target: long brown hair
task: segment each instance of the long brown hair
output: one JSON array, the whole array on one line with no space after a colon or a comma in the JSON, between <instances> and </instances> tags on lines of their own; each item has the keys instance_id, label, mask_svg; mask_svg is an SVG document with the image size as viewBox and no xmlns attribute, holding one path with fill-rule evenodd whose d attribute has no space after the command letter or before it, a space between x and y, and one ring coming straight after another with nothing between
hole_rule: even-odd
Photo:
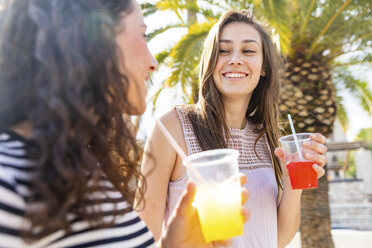
<instances>
[{"instance_id":1,"label":"long brown hair","mask_svg":"<svg viewBox=\"0 0 372 248\"><path fill-rule=\"evenodd\" d=\"M220 94L213 81L213 72L217 63L219 51L219 39L223 28L229 23L238 22L246 23L250 25L258 31L261 37L263 50L263 69L266 75L260 77L258 85L254 90L246 113L246 119L258 127L254 130L258 135L255 144L255 150L257 141L266 134L270 148L277 182L281 188L281 177L282 173L279 159L274 154L274 150L278 145L278 101L280 76L280 71L282 64L280 57L268 34L264 29L262 24L258 22L250 11L241 11L233 10L225 13L213 27L206 38L200 64L199 85L199 101L189 109L188 116L192 123L194 131L202 150L214 149L227 147L227 140L230 136L223 104Z\"/></svg>"},{"instance_id":2,"label":"long brown hair","mask_svg":"<svg viewBox=\"0 0 372 248\"><path fill-rule=\"evenodd\" d=\"M27 208L26 215L31 223L30 228L24 236L33 239L42 236L51 231L62 228L68 230L71 224L67 217L71 214L97 225L106 225L103 220L102 209L88 208L92 203L88 196L92 191L106 194L107 190L98 183L103 180L109 180L122 194L124 199L132 205L136 188L135 184L142 176L139 171L139 163L140 157L130 117L121 113L128 113L131 108L126 97L130 82L120 69L122 65L119 48L116 43L116 36L126 27L125 18L132 10L132 0L14 0L1 12L0 73L0 129L8 128L23 121L28 121L32 126L32 141L37 144L38 156L30 194L29 203L42 203L35 208ZM130 210L130 207L113 211L113 216L119 216ZM41 227L44 232L36 235L33 231ZM144 186L139 191L140 199L143 199Z\"/></svg>"}]
</instances>

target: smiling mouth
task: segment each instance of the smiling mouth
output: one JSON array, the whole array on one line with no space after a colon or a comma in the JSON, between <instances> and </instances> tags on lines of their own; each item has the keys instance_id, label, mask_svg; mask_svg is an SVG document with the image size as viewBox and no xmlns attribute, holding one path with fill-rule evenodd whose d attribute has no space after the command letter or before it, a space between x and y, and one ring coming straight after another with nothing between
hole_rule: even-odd
<instances>
[{"instance_id":1,"label":"smiling mouth","mask_svg":"<svg viewBox=\"0 0 372 248\"><path fill-rule=\"evenodd\" d=\"M230 79L241 79L246 77L249 75L246 73L224 73L222 74L225 78Z\"/></svg>"}]
</instances>

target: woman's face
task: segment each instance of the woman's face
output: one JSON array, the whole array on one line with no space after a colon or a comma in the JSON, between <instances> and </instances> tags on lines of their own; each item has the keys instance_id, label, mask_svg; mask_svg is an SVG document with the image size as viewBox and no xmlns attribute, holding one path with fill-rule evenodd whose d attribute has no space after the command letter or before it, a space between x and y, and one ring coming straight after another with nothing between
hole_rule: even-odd
<instances>
[{"instance_id":1,"label":"woman's face","mask_svg":"<svg viewBox=\"0 0 372 248\"><path fill-rule=\"evenodd\" d=\"M116 40L121 51L124 62L123 69L123 73L128 76L129 82L129 88L126 96L131 108L128 114L135 115L143 114L146 108L146 102L145 100L147 92L147 87L145 83L149 78L149 73L154 71L157 67L157 62L150 52L147 45L145 37L146 27L144 23L140 8L136 1L132 1L133 9L130 13L124 17L124 30L118 35Z\"/></svg>"},{"instance_id":2,"label":"woman's face","mask_svg":"<svg viewBox=\"0 0 372 248\"><path fill-rule=\"evenodd\" d=\"M242 99L249 103L252 94L257 85L262 74L262 69L263 57L261 37L257 30L249 24L241 22L234 22L226 25L220 34L219 49L218 59L213 74L214 83L221 94L223 100L232 99Z\"/></svg>"}]
</instances>

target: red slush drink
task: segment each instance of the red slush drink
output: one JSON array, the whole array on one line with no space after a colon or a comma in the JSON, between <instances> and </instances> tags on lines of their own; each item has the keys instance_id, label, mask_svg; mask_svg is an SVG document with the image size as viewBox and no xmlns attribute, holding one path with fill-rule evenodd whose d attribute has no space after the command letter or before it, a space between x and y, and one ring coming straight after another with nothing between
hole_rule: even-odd
<instances>
[{"instance_id":1,"label":"red slush drink","mask_svg":"<svg viewBox=\"0 0 372 248\"><path fill-rule=\"evenodd\" d=\"M312 167L314 163L313 161L293 161L286 165L289 173L292 189L300 189L317 188L318 186L317 174L316 173Z\"/></svg>"}]
</instances>

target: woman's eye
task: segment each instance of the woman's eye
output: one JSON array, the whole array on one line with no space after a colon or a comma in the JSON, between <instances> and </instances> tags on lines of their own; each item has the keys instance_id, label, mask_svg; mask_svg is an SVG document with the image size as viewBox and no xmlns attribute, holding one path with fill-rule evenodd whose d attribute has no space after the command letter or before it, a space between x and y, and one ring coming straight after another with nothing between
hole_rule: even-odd
<instances>
[{"instance_id":1,"label":"woman's eye","mask_svg":"<svg viewBox=\"0 0 372 248\"><path fill-rule=\"evenodd\" d=\"M145 39L148 39L150 36L146 34L143 35Z\"/></svg>"},{"instance_id":2,"label":"woman's eye","mask_svg":"<svg viewBox=\"0 0 372 248\"><path fill-rule=\"evenodd\" d=\"M247 50L243 50L243 53L255 53L255 51L253 50L245 49Z\"/></svg>"},{"instance_id":3,"label":"woman's eye","mask_svg":"<svg viewBox=\"0 0 372 248\"><path fill-rule=\"evenodd\" d=\"M228 53L228 50L222 49L221 50L220 48L219 53Z\"/></svg>"}]
</instances>

